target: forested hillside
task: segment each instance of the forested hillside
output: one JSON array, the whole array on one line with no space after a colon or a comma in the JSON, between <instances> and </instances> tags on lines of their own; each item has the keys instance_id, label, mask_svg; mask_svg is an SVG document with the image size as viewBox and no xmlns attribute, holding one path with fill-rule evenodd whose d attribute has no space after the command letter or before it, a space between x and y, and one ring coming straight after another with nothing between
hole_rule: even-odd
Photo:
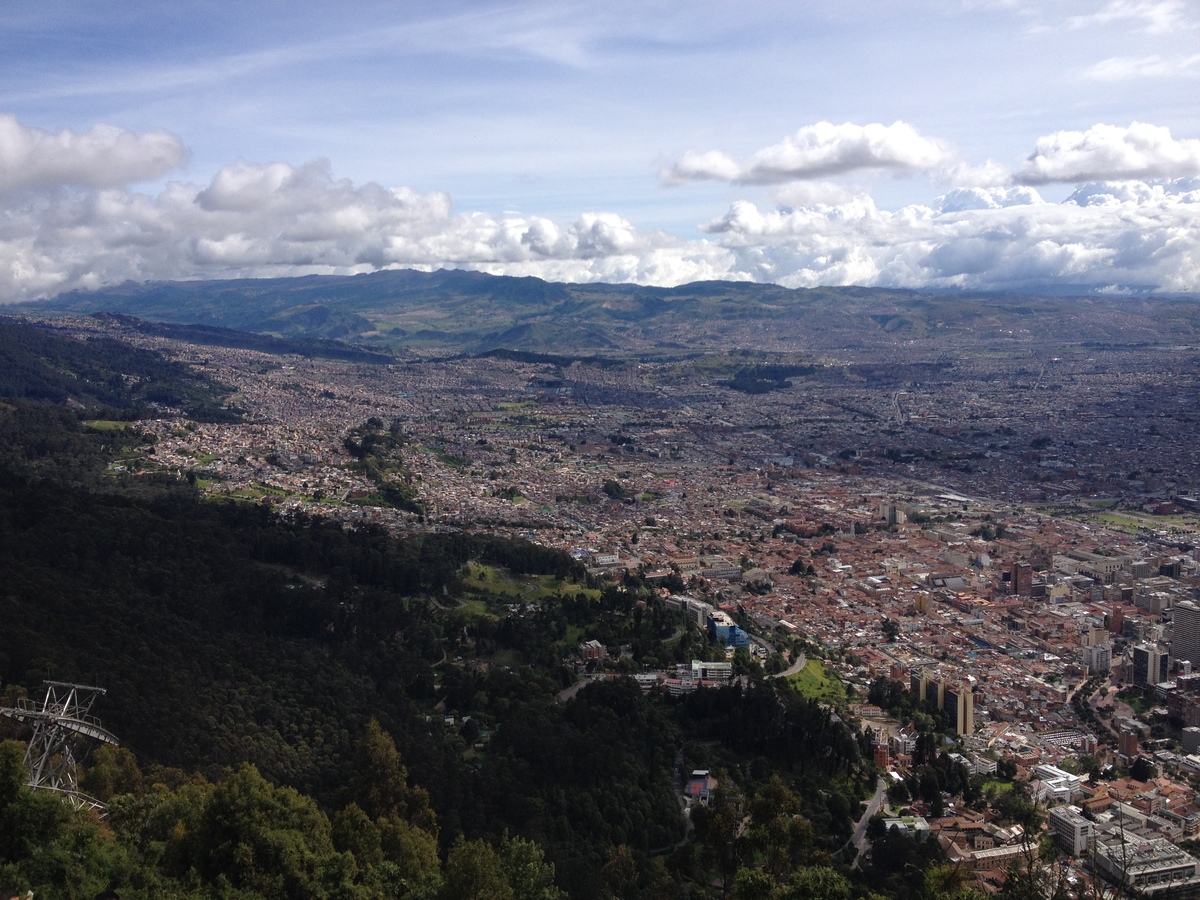
<instances>
[{"instance_id":1,"label":"forested hillside","mask_svg":"<svg viewBox=\"0 0 1200 900\"><path fill-rule=\"evenodd\" d=\"M105 338L93 338L85 342L65 337L49 329L33 326L15 319L0 317L0 397L63 405L133 420L155 410L177 410L192 419L207 421L235 421L239 415L220 399L229 390L163 356Z\"/></svg>"},{"instance_id":2,"label":"forested hillside","mask_svg":"<svg viewBox=\"0 0 1200 900\"><path fill-rule=\"evenodd\" d=\"M98 408L133 414L144 397L116 390L93 398L92 410L32 402L10 382L8 399L0 403L0 671L7 705L38 694L43 678L97 684L108 690L95 710L124 745L99 751L86 767L82 787L110 805L103 823L25 787L19 743L0 746L0 879L55 897L86 898L111 885L125 897L321 898L326 897L663 897L730 892L740 878L743 896L811 897L811 879L823 879L839 897L868 888L830 865L874 779L861 736L781 682L767 681L676 698L643 693L630 678L600 679L564 702L555 695L573 680L577 643L595 637L632 646L637 657L663 665L704 651L702 636L666 644L680 622L644 587L592 583L573 559L527 542L467 532L396 535L300 517L283 519L261 504L202 501L188 483L111 464L141 439L136 431L88 424ZM695 766L719 772L718 803L695 811L688 830L672 781ZM517 577L538 590L523 601L487 591L487 584ZM122 361L115 371L147 361L110 346L70 348ZM160 362L164 391L192 384L191 375ZM7 722L2 736L23 741L22 727Z\"/></svg>"}]
</instances>

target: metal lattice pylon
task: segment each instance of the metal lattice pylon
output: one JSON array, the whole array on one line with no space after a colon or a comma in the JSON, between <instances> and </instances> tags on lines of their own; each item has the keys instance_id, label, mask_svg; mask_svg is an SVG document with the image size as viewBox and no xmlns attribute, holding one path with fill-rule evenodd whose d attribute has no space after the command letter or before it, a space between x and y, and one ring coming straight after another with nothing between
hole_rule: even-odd
<instances>
[{"instance_id":1,"label":"metal lattice pylon","mask_svg":"<svg viewBox=\"0 0 1200 900\"><path fill-rule=\"evenodd\" d=\"M0 708L0 715L31 725L33 733L28 743L25 759L31 788L59 793L77 809L85 808L103 810L104 804L78 790L76 763L87 755L91 740L117 745L118 739L102 727L98 719L89 714L95 699L107 693L102 688L60 682L46 681L46 696L40 707L32 701L23 700L18 707Z\"/></svg>"}]
</instances>

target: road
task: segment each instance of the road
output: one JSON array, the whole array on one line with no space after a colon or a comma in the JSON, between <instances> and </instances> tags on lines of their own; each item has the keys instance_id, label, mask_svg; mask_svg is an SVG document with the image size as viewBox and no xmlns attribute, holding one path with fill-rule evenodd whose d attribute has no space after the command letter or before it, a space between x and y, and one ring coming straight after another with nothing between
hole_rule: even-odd
<instances>
[{"instance_id":1,"label":"road","mask_svg":"<svg viewBox=\"0 0 1200 900\"><path fill-rule=\"evenodd\" d=\"M588 675L575 682L575 683L557 693L556 697L559 701L564 703L573 697L585 686L600 676Z\"/></svg>"},{"instance_id":2,"label":"road","mask_svg":"<svg viewBox=\"0 0 1200 900\"><path fill-rule=\"evenodd\" d=\"M879 811L886 795L887 781L886 777L880 776L877 780L876 792L867 802L864 811L856 825L851 838L835 855L840 855L846 852L852 845L856 850L855 866L862 857L869 845L866 834L871 818Z\"/></svg>"},{"instance_id":3,"label":"road","mask_svg":"<svg viewBox=\"0 0 1200 900\"><path fill-rule=\"evenodd\" d=\"M674 776L674 792L685 822L685 833L675 844L649 851L651 855L660 855L682 847L692 839L694 827L691 817L691 804L684 794L682 769L683 761L683 752L682 747L677 754L675 761Z\"/></svg>"},{"instance_id":4,"label":"road","mask_svg":"<svg viewBox=\"0 0 1200 900\"><path fill-rule=\"evenodd\" d=\"M775 675L767 677L787 677L797 673L804 669L807 662L806 654L801 653L789 668Z\"/></svg>"}]
</instances>

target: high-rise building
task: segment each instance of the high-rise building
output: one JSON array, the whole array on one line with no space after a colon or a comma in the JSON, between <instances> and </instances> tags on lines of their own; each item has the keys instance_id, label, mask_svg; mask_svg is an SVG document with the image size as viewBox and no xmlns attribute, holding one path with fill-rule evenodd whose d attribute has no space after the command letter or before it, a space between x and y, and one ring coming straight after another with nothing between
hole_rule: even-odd
<instances>
[{"instance_id":1,"label":"high-rise building","mask_svg":"<svg viewBox=\"0 0 1200 900\"><path fill-rule=\"evenodd\" d=\"M1111 644L1105 643L1098 643L1082 647L1082 659L1091 674L1107 672L1111 670Z\"/></svg>"},{"instance_id":2,"label":"high-rise building","mask_svg":"<svg viewBox=\"0 0 1200 900\"><path fill-rule=\"evenodd\" d=\"M1084 817L1079 808L1071 806L1062 806L1051 809L1047 815L1047 826L1050 833L1062 851L1073 857L1085 856L1092 849L1094 837L1094 827L1092 822Z\"/></svg>"},{"instance_id":3,"label":"high-rise building","mask_svg":"<svg viewBox=\"0 0 1200 900\"><path fill-rule=\"evenodd\" d=\"M1126 761L1131 762L1137 758L1140 752L1140 737L1137 732L1130 729L1123 729L1118 737L1118 752Z\"/></svg>"},{"instance_id":4,"label":"high-rise building","mask_svg":"<svg viewBox=\"0 0 1200 900\"><path fill-rule=\"evenodd\" d=\"M928 709L946 711L958 734L972 734L974 730L973 705L973 693L970 683L955 684L946 682L938 678L931 678L924 669L917 668L910 673L910 691L917 698L923 701Z\"/></svg>"},{"instance_id":5,"label":"high-rise building","mask_svg":"<svg viewBox=\"0 0 1200 900\"><path fill-rule=\"evenodd\" d=\"M1027 597L1032 595L1033 570L1031 565L1027 562L1016 562L1012 565L1010 577L1010 590L1012 594Z\"/></svg>"},{"instance_id":6,"label":"high-rise building","mask_svg":"<svg viewBox=\"0 0 1200 900\"><path fill-rule=\"evenodd\" d=\"M910 691L916 697L918 701L924 701L926 685L929 680L923 668L915 668L910 673Z\"/></svg>"},{"instance_id":7,"label":"high-rise building","mask_svg":"<svg viewBox=\"0 0 1200 900\"><path fill-rule=\"evenodd\" d=\"M956 732L961 735L973 734L974 730L973 709L973 694L969 684L946 686L943 692L943 708L954 725Z\"/></svg>"},{"instance_id":8,"label":"high-rise building","mask_svg":"<svg viewBox=\"0 0 1200 900\"><path fill-rule=\"evenodd\" d=\"M939 710L943 708L944 698L944 683L939 680L928 680L925 685L925 694L924 698L927 705L931 708Z\"/></svg>"},{"instance_id":9,"label":"high-rise building","mask_svg":"<svg viewBox=\"0 0 1200 900\"><path fill-rule=\"evenodd\" d=\"M1183 600L1175 606L1173 616L1173 638L1171 644L1171 656L1178 660L1190 660L1194 666L1200 666L1200 606L1189 600Z\"/></svg>"},{"instance_id":10,"label":"high-rise building","mask_svg":"<svg viewBox=\"0 0 1200 900\"><path fill-rule=\"evenodd\" d=\"M886 770L890 767L890 758L887 742L876 742L873 746L873 756L875 764L881 769Z\"/></svg>"},{"instance_id":11,"label":"high-rise building","mask_svg":"<svg viewBox=\"0 0 1200 900\"><path fill-rule=\"evenodd\" d=\"M1132 671L1132 683L1143 687L1155 685L1167 680L1169 656L1155 645L1149 644L1141 644L1133 647L1131 651Z\"/></svg>"}]
</instances>

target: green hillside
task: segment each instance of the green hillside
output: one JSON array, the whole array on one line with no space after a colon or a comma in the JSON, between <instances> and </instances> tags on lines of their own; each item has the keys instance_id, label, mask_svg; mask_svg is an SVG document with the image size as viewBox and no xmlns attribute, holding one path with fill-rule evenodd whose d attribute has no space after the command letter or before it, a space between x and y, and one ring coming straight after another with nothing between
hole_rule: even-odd
<instances>
[{"instance_id":1,"label":"green hillside","mask_svg":"<svg viewBox=\"0 0 1200 900\"><path fill-rule=\"evenodd\" d=\"M477 352L499 347L540 352L654 354L682 354L734 347L750 347L774 352L852 347L884 347L908 342L996 346L1114 341L1131 344L1200 341L1200 306L1194 297L1059 296L934 294L878 288L823 288L792 290L774 285L705 281L671 288L597 284L565 284L455 270L426 273L398 269L348 277L327 276L199 282L132 283L90 292L75 292L20 307L21 312L37 315L107 311L152 320L240 330L298 340L339 340L390 353L405 347Z\"/></svg>"}]
</instances>

